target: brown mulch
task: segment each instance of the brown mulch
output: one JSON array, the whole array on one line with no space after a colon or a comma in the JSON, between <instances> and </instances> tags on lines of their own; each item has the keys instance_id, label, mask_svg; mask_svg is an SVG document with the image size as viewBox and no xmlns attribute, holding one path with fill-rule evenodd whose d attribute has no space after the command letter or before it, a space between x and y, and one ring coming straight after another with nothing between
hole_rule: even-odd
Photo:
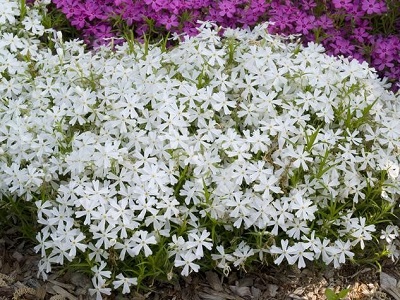
<instances>
[{"instance_id":1,"label":"brown mulch","mask_svg":"<svg viewBox=\"0 0 400 300\"><path fill-rule=\"evenodd\" d=\"M266 267L256 273L232 272L229 277L224 277L215 272L207 272L203 274L195 274L183 279L179 283L171 284L159 284L155 287L150 287L149 292L140 294L134 293L128 296L116 293L103 299L114 300L123 300L127 299L138 300L159 300L163 299L180 300L289 300L294 299L315 300L326 299L324 292L328 287L337 292L346 288L351 290L345 299L366 299L387 300L392 299L399 300L396 296L392 297L381 286L382 275L375 267L367 267L357 268L349 266L338 270L329 267L322 271L312 267L300 270L294 267L288 268ZM14 237L10 238L6 236L0 238L0 300L6 299L21 300L58 300L62 299L73 300L82 300L91 299L88 293L90 286L90 278L80 273L66 273L61 275L56 272L50 275L47 281L43 281L37 278L37 263L40 258L31 248L26 241ZM398 287L400 287L400 265L388 264L383 266L382 271L392 275L389 279L398 278Z\"/></svg>"}]
</instances>

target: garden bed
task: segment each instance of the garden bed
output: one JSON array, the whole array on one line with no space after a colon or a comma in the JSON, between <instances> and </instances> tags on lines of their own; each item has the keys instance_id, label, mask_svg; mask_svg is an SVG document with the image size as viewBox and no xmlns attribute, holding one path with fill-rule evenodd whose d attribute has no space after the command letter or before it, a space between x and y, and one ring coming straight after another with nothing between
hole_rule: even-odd
<instances>
[{"instance_id":1,"label":"garden bed","mask_svg":"<svg viewBox=\"0 0 400 300\"><path fill-rule=\"evenodd\" d=\"M328 286L331 299L341 298L333 290L351 287L350 293L379 293L375 268L389 259L394 263L400 258L398 218L400 194L400 94L390 90L391 85L365 62L327 55L323 47L313 42L303 46L298 35L280 36L269 34L270 22L261 23L251 28L222 28L212 21L199 21L197 35L183 39L171 48L172 39L163 36L158 43L127 41L89 50L83 41L66 39L62 32L43 26L49 14L45 3L36 1L33 6L25 6L25 1L6 1L6 16L0 16L0 57L5 63L0 66L0 202L2 227L17 225L5 233L2 283L4 293L59 298L60 293L69 298L91 294L99 300L109 295L139 293L149 297L222 299L276 297L321 297ZM397 286L397 277L381 271L379 280L391 294L396 295L390 286ZM18 229L35 244L19 244ZM46 284L33 278L33 272L48 280ZM41 256L39 261L28 250L33 248ZM363 266L354 270L350 265Z\"/></svg>"},{"instance_id":2,"label":"garden bed","mask_svg":"<svg viewBox=\"0 0 400 300\"><path fill-rule=\"evenodd\" d=\"M148 291L139 293L133 291L131 295L122 296L116 292L109 296L105 296L104 299L136 300L197 300L258 300L295 300L299 299L312 300L325 299L325 289L329 288L337 292L349 288L349 293L345 299L352 300L372 299L379 300L385 300L394 299L381 288L379 272L376 267L367 266L357 267L346 265L339 269L326 268L318 270L311 266L301 270L293 267L287 268L268 266L261 268L259 272L233 272L227 277L212 271L199 274L193 274L186 278L174 283L156 284L150 287ZM90 299L87 289L91 287L90 277L81 273L70 271L62 272L62 268L55 269L46 282L37 278L37 264L41 257L32 251L32 245L23 240L19 240L15 234L9 234L0 240L0 299L8 300L19 294L18 299L34 300L53 299L83 300ZM382 271L390 273L394 277L400 279L400 266L389 261L383 265Z\"/></svg>"}]
</instances>

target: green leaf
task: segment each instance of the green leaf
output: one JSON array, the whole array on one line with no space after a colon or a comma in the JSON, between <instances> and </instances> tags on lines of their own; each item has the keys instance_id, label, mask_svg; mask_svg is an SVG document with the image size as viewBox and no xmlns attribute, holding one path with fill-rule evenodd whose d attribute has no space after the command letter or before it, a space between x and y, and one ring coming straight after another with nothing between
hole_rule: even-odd
<instances>
[{"instance_id":1,"label":"green leaf","mask_svg":"<svg viewBox=\"0 0 400 300\"><path fill-rule=\"evenodd\" d=\"M344 289L342 290L337 294L339 298L343 298L346 297L350 290L348 289Z\"/></svg>"},{"instance_id":2,"label":"green leaf","mask_svg":"<svg viewBox=\"0 0 400 300\"><path fill-rule=\"evenodd\" d=\"M325 295L327 299L328 300L337 300L339 299L335 292L329 288L328 287L325 291Z\"/></svg>"}]
</instances>

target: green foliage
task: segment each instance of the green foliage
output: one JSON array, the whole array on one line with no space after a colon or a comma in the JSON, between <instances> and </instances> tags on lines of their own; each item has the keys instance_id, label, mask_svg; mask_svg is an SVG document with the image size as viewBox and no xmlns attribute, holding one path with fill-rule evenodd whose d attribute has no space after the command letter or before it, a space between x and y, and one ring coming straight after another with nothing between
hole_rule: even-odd
<instances>
[{"instance_id":1,"label":"green foliage","mask_svg":"<svg viewBox=\"0 0 400 300\"><path fill-rule=\"evenodd\" d=\"M56 8L54 4L49 4L46 9L42 9L42 25L47 29L54 29L58 31L62 32L64 41L68 41L76 39L81 37L81 32L71 25L65 14L64 14ZM54 49L55 44L54 43L53 35L49 33L45 33L41 39L43 43L47 45L50 49ZM20 1L26 1L22 0Z\"/></svg>"},{"instance_id":2,"label":"green foliage","mask_svg":"<svg viewBox=\"0 0 400 300\"><path fill-rule=\"evenodd\" d=\"M12 229L18 233L21 237L30 241L36 243L36 239L35 237L39 229L39 227L36 221L37 217L37 213L36 208L33 202L27 202L21 199L17 199L12 197L8 197L2 194L0 201L0 236L4 236L8 230Z\"/></svg>"},{"instance_id":3,"label":"green foliage","mask_svg":"<svg viewBox=\"0 0 400 300\"><path fill-rule=\"evenodd\" d=\"M335 293L332 289L328 288L325 291L325 295L327 300L340 300L345 298L349 292L351 290L347 289L344 289L337 293Z\"/></svg>"}]
</instances>

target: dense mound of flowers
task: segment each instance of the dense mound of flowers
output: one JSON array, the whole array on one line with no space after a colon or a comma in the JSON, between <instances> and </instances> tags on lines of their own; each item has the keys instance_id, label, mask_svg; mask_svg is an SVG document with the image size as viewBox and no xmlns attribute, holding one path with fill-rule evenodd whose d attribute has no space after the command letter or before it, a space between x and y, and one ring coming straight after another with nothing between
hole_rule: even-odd
<instances>
[{"instance_id":1,"label":"dense mound of flowers","mask_svg":"<svg viewBox=\"0 0 400 300\"><path fill-rule=\"evenodd\" d=\"M55 264L73 266L92 271L94 288L89 291L99 298L117 288L128 294L131 285L141 284L149 277L173 278L178 273L186 275L201 268L218 268L227 273L233 268L247 268L253 261L295 264L301 269L308 262L318 260L337 267L349 260L376 259L375 253L399 258L398 227L390 221L398 210L399 191L400 101L366 64L327 56L322 47L311 43L306 48L288 38L272 37L267 30L268 24L257 25L254 30L226 29L221 38L214 24L203 22L196 37L188 38L177 47L164 52L157 46L147 48L139 44L124 44L113 50L102 46L95 52L87 52L80 41L63 42L61 33L54 32L54 49L43 47L38 39L44 32L38 11L42 6L28 8L23 19L16 1L0 0L0 4L7 12L0 17L0 86L1 95L0 112L0 192L3 197L36 202L37 222L41 225L36 250L42 255L38 272L45 278Z\"/></svg>"},{"instance_id":2,"label":"dense mound of flowers","mask_svg":"<svg viewBox=\"0 0 400 300\"><path fill-rule=\"evenodd\" d=\"M356 0L352 1L334 0L323 1L305 0L298 1L290 0L283 1L279 0L248 0L244 1L230 0L211 1L207 0L186 1L144 0L139 1L123 0L104 0L100 1L86 0L53 0L56 6L65 13L72 25L81 30L87 43L94 45L101 43L108 43L110 38L115 36L115 23L121 24L121 20L135 30L135 38L142 38L144 33L155 31L159 34L165 34L166 30L176 33L197 34L197 20L210 20L223 27L231 28L253 26L263 21L273 22L268 29L270 33L290 35L295 34L302 34L301 39L305 45L311 41L322 43L329 55L342 55L355 58L361 62L366 61L378 70L380 75L388 77L395 83L399 83L400 73L400 6L398 1L368 0ZM117 37L122 37L120 32Z\"/></svg>"}]
</instances>

